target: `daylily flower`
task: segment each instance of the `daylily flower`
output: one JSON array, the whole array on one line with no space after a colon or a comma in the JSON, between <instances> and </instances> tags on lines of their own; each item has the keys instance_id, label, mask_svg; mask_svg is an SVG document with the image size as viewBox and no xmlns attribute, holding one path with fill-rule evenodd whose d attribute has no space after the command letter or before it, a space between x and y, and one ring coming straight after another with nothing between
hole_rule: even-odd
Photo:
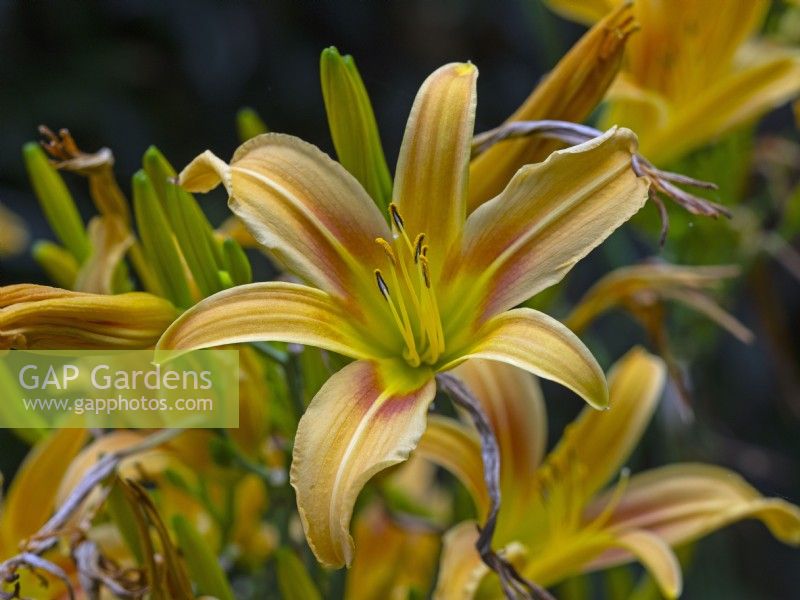
<instances>
[{"instance_id":1,"label":"daylily flower","mask_svg":"<svg viewBox=\"0 0 800 600\"><path fill-rule=\"evenodd\" d=\"M689 543L735 521L747 518L760 519L780 541L794 545L800 544L800 508L781 499L765 498L732 471L705 464L675 464L628 476L624 471L618 482L603 492L604 486L618 474L644 432L658 403L665 377L664 362L640 349L634 349L624 356L609 373L610 411L602 412L584 410L565 432L553 451L543 459L547 433L543 401L538 386L528 374L516 368L486 361L470 361L455 369L487 411L498 440L501 457L501 486L503 503L494 540L523 576L549 587L573 575L639 560L656 580L663 594L671 599L681 594L682 573L671 548ZM488 570L475 550L476 523L463 522L446 533L436 596L443 599L500 597L497 579L486 577ZM480 451L474 430L453 419L433 415L417 452L452 471L472 490L479 513L487 511L485 488L480 494Z\"/></svg>"},{"instance_id":2,"label":"daylily flower","mask_svg":"<svg viewBox=\"0 0 800 600\"><path fill-rule=\"evenodd\" d=\"M709 318L744 343L750 343L754 337L752 332L736 318L721 307L707 292L716 287L724 280L740 275L739 267L731 265L707 266L694 266L676 265L660 262L652 262L616 269L597 281L583 297L564 321L575 332L582 331L601 314L616 307L622 307L636 317L652 332L654 324L663 322L664 303L668 301L679 303Z\"/></svg>"},{"instance_id":3,"label":"daylily flower","mask_svg":"<svg viewBox=\"0 0 800 600\"><path fill-rule=\"evenodd\" d=\"M609 93L610 106L603 120L631 127L639 135L642 153L657 164L667 164L800 95L800 52L761 41L747 42L760 29L770 4L768 0L733 2L726 0L674 0L670 2L655 0L637 0L633 5L634 14L642 29L628 43L623 71ZM565 16L587 23L597 20L618 4L617 0L548 0L548 4Z\"/></svg>"},{"instance_id":4,"label":"daylily flower","mask_svg":"<svg viewBox=\"0 0 800 600\"><path fill-rule=\"evenodd\" d=\"M316 346L357 359L332 376L315 396L298 426L291 475L306 536L319 561L337 567L351 562L354 545L347 529L357 494L374 474L407 458L425 428L427 409L435 394L434 376L473 356L506 361L568 386L595 407L605 407L608 393L602 372L588 349L563 325L536 310L512 308L561 279L571 267L643 205L648 186L630 170L636 137L628 130L615 128L590 142L552 154L546 162L522 167L502 193L467 216L468 169L474 117L477 70L472 64L449 64L435 71L422 85L412 109L396 169L389 223L353 176L312 145L289 135L265 134L242 144L229 165L206 150L180 174L180 184L191 191L208 191L223 182L230 196L229 206L279 262L309 285L275 282L244 285L211 296L183 314L163 335L158 348L187 349L261 340L276 340Z\"/></svg>"}]
</instances>

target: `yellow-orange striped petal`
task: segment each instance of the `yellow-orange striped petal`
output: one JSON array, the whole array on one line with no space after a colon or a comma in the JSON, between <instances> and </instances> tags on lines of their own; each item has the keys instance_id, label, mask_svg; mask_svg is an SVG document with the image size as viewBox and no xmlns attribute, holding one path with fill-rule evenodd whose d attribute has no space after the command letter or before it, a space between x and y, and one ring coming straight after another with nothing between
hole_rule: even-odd
<instances>
[{"instance_id":1,"label":"yellow-orange striped petal","mask_svg":"<svg viewBox=\"0 0 800 600\"><path fill-rule=\"evenodd\" d=\"M340 297L349 297L362 285L369 285L372 292L372 269L386 261L374 238L389 236L387 224L372 200L352 175L316 147L295 137L282 134L268 133L253 138L239 147L229 165L208 151L199 156L183 170L180 176L181 185L191 191L205 192L223 182L230 196L229 206L242 220L258 242L267 248L278 262L308 282Z\"/></svg>"},{"instance_id":2,"label":"yellow-orange striped petal","mask_svg":"<svg viewBox=\"0 0 800 600\"><path fill-rule=\"evenodd\" d=\"M628 552L637 558L655 580L664 596L670 600L680 596L683 584L682 572L678 560L670 547L662 538L647 531L639 530L627 530L615 536L612 545Z\"/></svg>"},{"instance_id":3,"label":"yellow-orange striped petal","mask_svg":"<svg viewBox=\"0 0 800 600\"><path fill-rule=\"evenodd\" d=\"M368 480L379 471L405 460L416 445L425 428L427 408L436 393L432 374L409 369L403 365L357 361L345 367L326 382L314 398L300 421L295 439L290 479L296 493L298 509L307 539L318 560L328 567L340 567L351 563L354 551L349 526L356 497Z\"/></svg>"},{"instance_id":4,"label":"yellow-orange striped petal","mask_svg":"<svg viewBox=\"0 0 800 600\"><path fill-rule=\"evenodd\" d=\"M448 470L458 478L473 498L478 515L482 518L488 513L489 499L484 478L480 441L474 431L456 420L438 415L431 415L428 419L428 425L415 451L415 455L425 459ZM501 456L501 466L505 464Z\"/></svg>"},{"instance_id":5,"label":"yellow-orange striped petal","mask_svg":"<svg viewBox=\"0 0 800 600\"><path fill-rule=\"evenodd\" d=\"M167 300L145 293L137 292L115 295L90 294L31 284L19 284L0 288L0 348L57 349L141 349L152 348L160 336L179 312Z\"/></svg>"},{"instance_id":6,"label":"yellow-orange striped petal","mask_svg":"<svg viewBox=\"0 0 800 600\"><path fill-rule=\"evenodd\" d=\"M544 163L522 167L499 197L484 204L469 216L464 235L463 273L465 277L476 281L475 290L486 291L479 310L482 319L511 308L557 282L580 260L637 211L647 199L647 183L632 172L631 158L636 149L636 136L628 129L611 129L602 136L580 145L553 153ZM450 302L464 302L463 298L452 298Z\"/></svg>"},{"instance_id":7,"label":"yellow-orange striped petal","mask_svg":"<svg viewBox=\"0 0 800 600\"><path fill-rule=\"evenodd\" d=\"M470 151L475 116L477 70L472 64L452 63L439 68L426 79L417 95L409 117L396 168L393 197L409 231L414 235L425 233L430 244L432 266L436 274L452 244L460 234L466 214L466 200Z\"/></svg>"},{"instance_id":8,"label":"yellow-orange striped petal","mask_svg":"<svg viewBox=\"0 0 800 600\"><path fill-rule=\"evenodd\" d=\"M524 102L506 121L554 119L581 123L596 108L617 74L627 39L636 29L631 3L622 3L599 22L579 40L532 92ZM560 147L559 143L533 137L525 139L511 140L495 145L472 161L470 165L468 212L475 210L479 205L500 193L521 166L543 160L553 151Z\"/></svg>"},{"instance_id":9,"label":"yellow-orange striped petal","mask_svg":"<svg viewBox=\"0 0 800 600\"><path fill-rule=\"evenodd\" d=\"M561 440L548 457L548 461L561 464L572 462L586 469L581 485L582 500L588 500L619 471L639 441L649 423L663 389L666 373L666 368L663 361L640 348L634 348L618 361L609 372L608 378L610 402L608 411L600 413L587 407L576 420L570 424Z\"/></svg>"},{"instance_id":10,"label":"yellow-orange striped petal","mask_svg":"<svg viewBox=\"0 0 800 600\"><path fill-rule=\"evenodd\" d=\"M621 500L605 526L611 531L634 529L647 530L659 536L673 547L688 543L739 520L754 518L763 522L775 537L785 543L795 546L800 545L800 508L782 499L764 497L737 474L724 468L701 464L675 464L645 472L632 477ZM602 511L609 498L609 492L595 499L587 510L586 517L590 518ZM597 565L619 564L625 557L617 553L607 553L596 560Z\"/></svg>"},{"instance_id":11,"label":"yellow-orange striped petal","mask_svg":"<svg viewBox=\"0 0 800 600\"><path fill-rule=\"evenodd\" d=\"M158 343L157 350L176 350L206 348L227 344L260 341L283 341L319 347L357 358L368 356L366 348L347 325L348 317L328 293L304 285L282 282L265 282L234 287L210 296L182 314L164 333Z\"/></svg>"},{"instance_id":12,"label":"yellow-orange striped petal","mask_svg":"<svg viewBox=\"0 0 800 600\"><path fill-rule=\"evenodd\" d=\"M608 391L604 374L592 354L577 337L561 323L541 312L525 308L505 312L490 319L476 335L477 342L454 359L451 365L455 366L465 359L480 358L508 363L544 378L557 382L571 389L595 408L605 408L608 404Z\"/></svg>"}]
</instances>

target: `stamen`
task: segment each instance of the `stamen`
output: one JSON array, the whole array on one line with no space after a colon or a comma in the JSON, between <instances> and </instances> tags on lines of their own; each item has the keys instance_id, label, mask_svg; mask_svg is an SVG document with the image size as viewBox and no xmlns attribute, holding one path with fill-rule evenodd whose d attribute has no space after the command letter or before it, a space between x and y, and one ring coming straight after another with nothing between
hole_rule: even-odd
<instances>
[{"instance_id":1,"label":"stamen","mask_svg":"<svg viewBox=\"0 0 800 600\"><path fill-rule=\"evenodd\" d=\"M417 263L420 257L425 239L425 233L419 233L415 240L414 247L415 248L414 253L414 262Z\"/></svg>"},{"instance_id":2,"label":"stamen","mask_svg":"<svg viewBox=\"0 0 800 600\"><path fill-rule=\"evenodd\" d=\"M425 256L420 256L417 258L421 258L420 263L423 278L426 288L430 289L431 285L428 262Z\"/></svg>"},{"instance_id":3,"label":"stamen","mask_svg":"<svg viewBox=\"0 0 800 600\"><path fill-rule=\"evenodd\" d=\"M399 213L398 209L394 203L390 203L389 208L390 214L392 219L394 223L400 231L404 231L404 221Z\"/></svg>"},{"instance_id":4,"label":"stamen","mask_svg":"<svg viewBox=\"0 0 800 600\"><path fill-rule=\"evenodd\" d=\"M379 237L374 240L382 248L394 267L396 265L397 261L391 246L384 238Z\"/></svg>"},{"instance_id":5,"label":"stamen","mask_svg":"<svg viewBox=\"0 0 800 600\"><path fill-rule=\"evenodd\" d=\"M374 272L376 279L377 285L379 290L386 300L390 299L389 293L390 295L389 289L379 269L376 269Z\"/></svg>"}]
</instances>

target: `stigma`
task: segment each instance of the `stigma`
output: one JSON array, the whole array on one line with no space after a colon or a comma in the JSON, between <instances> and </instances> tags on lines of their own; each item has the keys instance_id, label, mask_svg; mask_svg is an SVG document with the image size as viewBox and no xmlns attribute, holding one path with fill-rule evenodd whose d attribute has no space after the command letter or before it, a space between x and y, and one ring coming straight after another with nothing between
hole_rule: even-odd
<instances>
[{"instance_id":1,"label":"stigma","mask_svg":"<svg viewBox=\"0 0 800 600\"><path fill-rule=\"evenodd\" d=\"M378 290L388 305L394 324L400 333L404 343L403 356L409 364L416 367L423 363L434 365L444 351L444 335L436 295L432 286L425 233L419 232L412 242L405 228L405 222L393 202L389 207L389 215L393 233L391 242L381 237L374 240L386 254L388 282L381 269L375 269L374 274Z\"/></svg>"}]
</instances>

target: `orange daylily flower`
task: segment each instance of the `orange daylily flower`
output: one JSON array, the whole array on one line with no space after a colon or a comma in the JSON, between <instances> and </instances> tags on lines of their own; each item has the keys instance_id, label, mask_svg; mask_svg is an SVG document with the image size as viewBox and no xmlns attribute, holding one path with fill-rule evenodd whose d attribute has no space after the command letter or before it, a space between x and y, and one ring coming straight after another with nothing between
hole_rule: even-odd
<instances>
[{"instance_id":1,"label":"orange daylily flower","mask_svg":"<svg viewBox=\"0 0 800 600\"><path fill-rule=\"evenodd\" d=\"M574 265L644 204L648 185L630 169L637 138L629 130L613 128L599 138L551 155L545 162L522 167L503 192L467 216L468 172L475 109L477 68L470 64L449 64L435 71L421 87L411 112L396 171L389 223L354 177L314 146L286 134L264 134L241 145L229 165L208 151L196 158L179 176L185 189L206 192L223 182L230 195L230 207L277 260L308 284L272 282L243 285L211 296L183 314L159 340L159 349L189 349L260 340L284 341L316 346L357 359L329 379L312 401L298 426L291 475L306 536L319 561L331 567L349 564L354 554L348 526L358 492L375 473L407 458L425 429L427 409L435 394L434 376L474 356L508 362L569 387L597 408L607 405L607 390L603 373L590 352L570 330L541 312L513 307L561 279Z\"/></svg>"},{"instance_id":2,"label":"orange daylily flower","mask_svg":"<svg viewBox=\"0 0 800 600\"><path fill-rule=\"evenodd\" d=\"M733 471L705 464L674 464L630 476L624 473L617 483L603 492L604 486L617 475L642 436L654 412L664 384L666 368L662 360L636 348L624 356L609 372L610 410L603 413L585 409L571 425L553 451L544 458L547 434L542 395L533 378L515 367L484 361L469 361L454 371L473 391L489 417L500 445L502 506L494 540L523 576L548 587L576 574L606 568L638 559L650 572L667 598L678 597L682 587L682 573L671 548L686 544L740 519L760 519L780 541L800 545L800 508L781 499L763 497ZM484 577L489 573L475 549L476 523L463 522L446 533L436 598L456 599L501 597L497 580ZM474 430L453 419L432 416L417 453L453 471L471 491L480 480L480 456ZM480 514L489 510L484 491L473 495ZM428 441L446 435L449 440L447 453Z\"/></svg>"}]
</instances>

